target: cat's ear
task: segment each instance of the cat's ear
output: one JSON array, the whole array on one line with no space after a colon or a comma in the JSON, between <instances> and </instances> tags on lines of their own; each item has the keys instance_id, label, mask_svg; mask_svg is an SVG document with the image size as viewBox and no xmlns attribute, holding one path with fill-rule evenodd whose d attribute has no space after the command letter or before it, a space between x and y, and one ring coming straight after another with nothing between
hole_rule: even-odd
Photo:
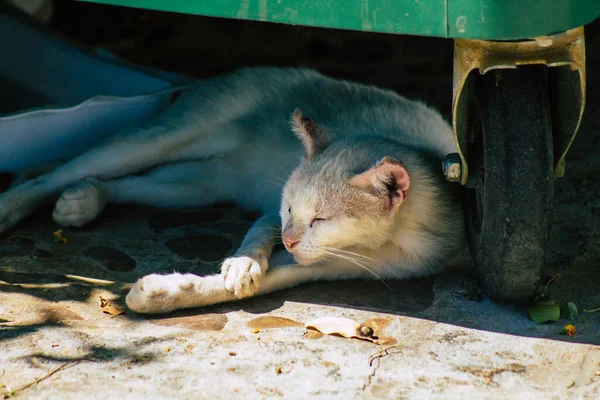
<instances>
[{"instance_id":1,"label":"cat's ear","mask_svg":"<svg viewBox=\"0 0 600 400\"><path fill-rule=\"evenodd\" d=\"M300 109L296 109L293 114L292 121L292 129L302 142L306 150L307 156L310 159L324 150L328 144L328 135L326 129L316 124L310 118L304 117Z\"/></svg>"},{"instance_id":2,"label":"cat's ear","mask_svg":"<svg viewBox=\"0 0 600 400\"><path fill-rule=\"evenodd\" d=\"M387 202L390 211L396 210L406 197L407 191L410 185L410 179L406 170L402 164L390 157L384 157L372 168L351 178L349 184L359 189L381 198Z\"/></svg>"}]
</instances>

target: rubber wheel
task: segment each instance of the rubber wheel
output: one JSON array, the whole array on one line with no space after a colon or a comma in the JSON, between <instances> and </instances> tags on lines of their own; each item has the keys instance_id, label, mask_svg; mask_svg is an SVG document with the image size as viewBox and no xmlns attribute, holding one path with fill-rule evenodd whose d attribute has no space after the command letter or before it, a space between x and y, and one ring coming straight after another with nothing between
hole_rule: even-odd
<instances>
[{"instance_id":1,"label":"rubber wheel","mask_svg":"<svg viewBox=\"0 0 600 400\"><path fill-rule=\"evenodd\" d=\"M466 210L466 224L471 253L478 266L483 290L491 298L501 301L527 302L535 293L544 265L552 214L554 186L552 132L548 98L546 69L542 66L527 66L512 70L498 70L476 77L475 107L471 107L468 155L470 166L470 175L465 192Z\"/></svg>"}]
</instances>

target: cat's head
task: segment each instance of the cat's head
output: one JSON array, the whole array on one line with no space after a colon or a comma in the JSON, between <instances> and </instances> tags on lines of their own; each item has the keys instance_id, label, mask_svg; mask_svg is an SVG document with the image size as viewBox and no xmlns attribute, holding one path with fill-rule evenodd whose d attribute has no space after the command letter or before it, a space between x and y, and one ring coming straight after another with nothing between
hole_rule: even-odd
<instances>
[{"instance_id":1,"label":"cat's head","mask_svg":"<svg viewBox=\"0 0 600 400\"><path fill-rule=\"evenodd\" d=\"M328 130L316 124L297 109L292 118L292 128L304 145L307 156L290 176L284 188L280 212L282 221L282 238L286 248L300 264L311 264L326 258L344 257L344 248L378 248L388 240L398 211L406 197L410 184L409 174L401 163L390 157L378 157L367 145L357 142L339 140L331 142Z\"/></svg>"}]
</instances>

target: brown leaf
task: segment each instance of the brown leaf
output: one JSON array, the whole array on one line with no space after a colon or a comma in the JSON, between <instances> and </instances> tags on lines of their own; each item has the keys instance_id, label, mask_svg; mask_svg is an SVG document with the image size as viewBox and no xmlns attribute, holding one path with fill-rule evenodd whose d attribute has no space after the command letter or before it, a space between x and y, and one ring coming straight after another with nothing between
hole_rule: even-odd
<instances>
[{"instance_id":1,"label":"brown leaf","mask_svg":"<svg viewBox=\"0 0 600 400\"><path fill-rule=\"evenodd\" d=\"M357 338L374 342L377 338L372 336L373 332L372 327L364 326L353 320L347 318L337 317L322 317L306 323L305 327L308 329L313 329L327 335L335 335L350 338Z\"/></svg>"},{"instance_id":2,"label":"brown leaf","mask_svg":"<svg viewBox=\"0 0 600 400\"><path fill-rule=\"evenodd\" d=\"M112 315L120 315L124 313L124 311L118 306L109 300L106 299L101 296L99 296L100 307L104 313Z\"/></svg>"},{"instance_id":3,"label":"brown leaf","mask_svg":"<svg viewBox=\"0 0 600 400\"><path fill-rule=\"evenodd\" d=\"M68 243L68 239L63 235L63 231L62 229L53 233L53 241L56 243Z\"/></svg>"}]
</instances>

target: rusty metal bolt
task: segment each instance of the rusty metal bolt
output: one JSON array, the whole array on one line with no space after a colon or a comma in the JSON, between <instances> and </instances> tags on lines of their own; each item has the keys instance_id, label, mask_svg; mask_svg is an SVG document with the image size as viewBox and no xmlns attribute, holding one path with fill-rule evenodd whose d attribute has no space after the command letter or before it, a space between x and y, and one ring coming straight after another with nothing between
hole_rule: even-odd
<instances>
[{"instance_id":1,"label":"rusty metal bolt","mask_svg":"<svg viewBox=\"0 0 600 400\"><path fill-rule=\"evenodd\" d=\"M446 156L442 164L442 168L444 175L449 182L461 182L461 161L460 157L458 153L451 153Z\"/></svg>"}]
</instances>

